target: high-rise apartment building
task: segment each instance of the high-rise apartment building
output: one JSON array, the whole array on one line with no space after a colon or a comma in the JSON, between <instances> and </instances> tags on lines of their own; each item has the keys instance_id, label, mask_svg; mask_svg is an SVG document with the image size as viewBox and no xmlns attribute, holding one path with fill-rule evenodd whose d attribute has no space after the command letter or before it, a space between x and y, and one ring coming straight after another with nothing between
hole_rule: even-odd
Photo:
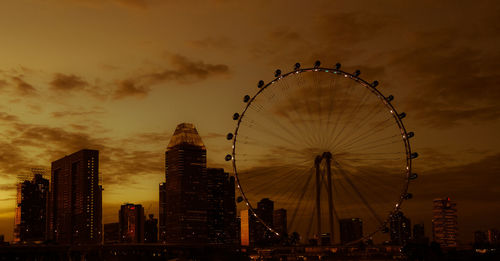
<instances>
[{"instance_id":1,"label":"high-rise apartment building","mask_svg":"<svg viewBox=\"0 0 500 261\"><path fill-rule=\"evenodd\" d=\"M345 244L362 238L363 236L363 224L361 219L359 218L347 218L345 219L339 219L339 223L340 237L341 244Z\"/></svg>"},{"instance_id":2,"label":"high-rise apartment building","mask_svg":"<svg viewBox=\"0 0 500 261\"><path fill-rule=\"evenodd\" d=\"M403 212L399 211L393 213L390 218L390 233L391 243L395 245L404 245L410 240L411 234L411 222L408 218L404 216Z\"/></svg>"},{"instance_id":3,"label":"high-rise apartment building","mask_svg":"<svg viewBox=\"0 0 500 261\"><path fill-rule=\"evenodd\" d=\"M287 213L286 209L281 208L281 209L274 210L273 219L273 225L274 230L282 235L286 235L287 233Z\"/></svg>"},{"instance_id":4,"label":"high-rise apartment building","mask_svg":"<svg viewBox=\"0 0 500 261\"><path fill-rule=\"evenodd\" d=\"M208 207L207 211L208 233L208 242L212 244L235 244L237 239L236 230L236 215L235 192L235 182L234 177L229 177L229 174L220 168L207 168L207 191Z\"/></svg>"},{"instance_id":5,"label":"high-rise apartment building","mask_svg":"<svg viewBox=\"0 0 500 261\"><path fill-rule=\"evenodd\" d=\"M43 241L46 237L46 229L47 225L46 221L47 211L47 204L49 188L49 181L43 177L41 173L34 171L34 176L32 180L25 180L24 182L17 184L17 200L14 233L14 242L26 242Z\"/></svg>"},{"instance_id":6,"label":"high-rise apartment building","mask_svg":"<svg viewBox=\"0 0 500 261\"><path fill-rule=\"evenodd\" d=\"M433 217L432 221L433 239L435 241L441 245L441 247L449 248L453 248L457 247L458 226L457 205L456 203L450 200L450 198L438 198L433 201Z\"/></svg>"},{"instance_id":7,"label":"high-rise apartment building","mask_svg":"<svg viewBox=\"0 0 500 261\"><path fill-rule=\"evenodd\" d=\"M128 243L140 243L144 242L144 222L145 224L144 208L139 204L136 205L128 203L121 206L119 213L120 235L120 241Z\"/></svg>"},{"instance_id":8,"label":"high-rise apartment building","mask_svg":"<svg viewBox=\"0 0 500 261\"><path fill-rule=\"evenodd\" d=\"M257 204L257 209L255 210L258 216L265 224L262 224L259 220L255 220L255 243L258 245L268 245L272 243L274 236L269 230L266 225L272 228L274 225L273 219L274 213L274 202L268 198L262 198Z\"/></svg>"},{"instance_id":9,"label":"high-rise apartment building","mask_svg":"<svg viewBox=\"0 0 500 261\"><path fill-rule=\"evenodd\" d=\"M158 219L154 218L154 214L149 214L149 218L145 221L144 228L144 242L147 243L156 243L158 240Z\"/></svg>"},{"instance_id":10,"label":"high-rise apartment building","mask_svg":"<svg viewBox=\"0 0 500 261\"><path fill-rule=\"evenodd\" d=\"M178 125L167 147L165 155L165 161L166 181L160 185L160 237L163 242L172 243L195 244L203 244L208 242L207 209L208 205L207 188L206 149L196 129L193 124L183 123Z\"/></svg>"},{"instance_id":11,"label":"high-rise apartment building","mask_svg":"<svg viewBox=\"0 0 500 261\"><path fill-rule=\"evenodd\" d=\"M97 244L101 243L102 235L102 188L99 184L99 152L95 150L84 149L62 158L53 162L51 168L51 188L49 197L48 226L48 238L60 244Z\"/></svg>"}]
</instances>

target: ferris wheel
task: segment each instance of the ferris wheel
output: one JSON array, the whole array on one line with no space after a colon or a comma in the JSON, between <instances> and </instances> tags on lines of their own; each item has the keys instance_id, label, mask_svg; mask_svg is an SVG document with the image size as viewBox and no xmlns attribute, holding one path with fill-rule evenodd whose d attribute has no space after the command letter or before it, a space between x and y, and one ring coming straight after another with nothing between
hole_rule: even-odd
<instances>
[{"instance_id":1,"label":"ferris wheel","mask_svg":"<svg viewBox=\"0 0 500 261\"><path fill-rule=\"evenodd\" d=\"M384 96L378 88L378 81L370 83L360 78L360 70L348 74L340 69L341 65L337 63L334 68L322 67L318 60L312 68L302 68L298 62L291 72L283 73L277 69L272 80L266 83L262 80L257 83L258 90L253 96L247 95L243 96L244 108L242 112L233 114L233 118L237 123L235 131L227 134L227 139L232 141L232 153L226 156L226 161L232 161L233 169L241 196L238 200L249 210L249 214L269 232L280 238L296 231L302 238L302 242L325 235L330 237L328 244L352 244L362 240L387 237L382 232L388 232L389 218L400 210L402 202L413 197L408 191L409 182L418 176L412 172L412 160L419 155L411 151L410 138L414 137L414 132L407 132L402 121L406 114L397 111L393 104L394 96ZM269 214L263 214L258 205L262 199L273 202L273 209L286 209L286 228L277 228Z\"/></svg>"}]
</instances>

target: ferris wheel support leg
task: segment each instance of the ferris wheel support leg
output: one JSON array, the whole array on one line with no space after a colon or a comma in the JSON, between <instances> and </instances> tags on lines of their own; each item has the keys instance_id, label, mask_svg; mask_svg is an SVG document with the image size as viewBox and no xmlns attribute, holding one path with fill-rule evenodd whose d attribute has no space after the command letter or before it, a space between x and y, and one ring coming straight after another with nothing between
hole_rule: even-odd
<instances>
[{"instance_id":1,"label":"ferris wheel support leg","mask_svg":"<svg viewBox=\"0 0 500 261\"><path fill-rule=\"evenodd\" d=\"M318 155L315 160L316 180L316 200L317 220L317 225L318 241L318 245L321 245L321 206L320 202L321 190L320 169L320 164L322 160L322 157Z\"/></svg>"},{"instance_id":2,"label":"ferris wheel support leg","mask_svg":"<svg viewBox=\"0 0 500 261\"><path fill-rule=\"evenodd\" d=\"M332 189L331 168L331 160L332 156L330 152L325 152L322 156L326 159L327 175L327 180L328 196L329 216L330 236L330 244L332 244L333 246L334 240L334 230L333 209L333 193Z\"/></svg>"}]
</instances>

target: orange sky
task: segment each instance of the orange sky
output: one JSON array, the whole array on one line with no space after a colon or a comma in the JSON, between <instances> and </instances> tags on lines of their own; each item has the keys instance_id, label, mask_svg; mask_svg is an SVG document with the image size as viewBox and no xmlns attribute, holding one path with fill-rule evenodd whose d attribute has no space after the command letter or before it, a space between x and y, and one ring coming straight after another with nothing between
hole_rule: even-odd
<instances>
[{"instance_id":1,"label":"orange sky","mask_svg":"<svg viewBox=\"0 0 500 261\"><path fill-rule=\"evenodd\" d=\"M10 241L12 234L16 175L30 172L29 168L38 166L50 169L50 162L85 147L101 151L101 172L104 188L104 223L117 220L118 206L125 202L142 203L148 211L157 212L158 185L164 178L164 151L175 126L182 121L195 124L207 148L209 165L229 168L222 158L232 148L223 136L235 127L230 115L243 109L242 96L255 93L257 80L271 80L275 69L291 70L295 61L310 66L318 58L327 67L341 61L346 72L361 69L363 79L378 80L383 94L394 94L396 107L408 114L404 124L417 134L411 145L421 156L414 165L421 178L410 187L416 197L402 208L414 222L425 222L430 229L431 199L447 195L458 202L460 235L464 242L471 241L474 229L499 228L500 170L499 107L500 51L499 5L494 1L481 1L473 5L467 1L421 1L414 3L395 1L317 1L313 4L302 1L191 1L184 3L155 0L14 0L0 2L0 209L0 232Z\"/></svg>"}]
</instances>

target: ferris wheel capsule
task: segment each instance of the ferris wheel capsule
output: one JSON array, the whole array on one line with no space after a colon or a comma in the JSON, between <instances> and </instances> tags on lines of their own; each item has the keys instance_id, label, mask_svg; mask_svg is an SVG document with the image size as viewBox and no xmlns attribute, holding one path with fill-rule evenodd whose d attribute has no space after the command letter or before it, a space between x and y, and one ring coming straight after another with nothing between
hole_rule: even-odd
<instances>
[{"instance_id":1,"label":"ferris wheel capsule","mask_svg":"<svg viewBox=\"0 0 500 261\"><path fill-rule=\"evenodd\" d=\"M354 74L355 77L358 77L360 74L361 73L360 70L356 70Z\"/></svg>"},{"instance_id":2,"label":"ferris wheel capsule","mask_svg":"<svg viewBox=\"0 0 500 261\"><path fill-rule=\"evenodd\" d=\"M375 80L371 85L373 88L377 87L379 83L379 82Z\"/></svg>"},{"instance_id":3,"label":"ferris wheel capsule","mask_svg":"<svg viewBox=\"0 0 500 261\"><path fill-rule=\"evenodd\" d=\"M278 77L281 75L281 70L279 69L278 68L275 72L275 75L273 76Z\"/></svg>"},{"instance_id":4,"label":"ferris wheel capsule","mask_svg":"<svg viewBox=\"0 0 500 261\"><path fill-rule=\"evenodd\" d=\"M314 68L319 68L321 64L321 63L318 59L314 64Z\"/></svg>"},{"instance_id":5,"label":"ferris wheel capsule","mask_svg":"<svg viewBox=\"0 0 500 261\"><path fill-rule=\"evenodd\" d=\"M394 96L392 95L388 95L390 96L386 97L386 99L389 103L390 102L394 99Z\"/></svg>"},{"instance_id":6,"label":"ferris wheel capsule","mask_svg":"<svg viewBox=\"0 0 500 261\"><path fill-rule=\"evenodd\" d=\"M239 113L234 113L233 116L233 120L238 120L240 116Z\"/></svg>"},{"instance_id":7,"label":"ferris wheel capsule","mask_svg":"<svg viewBox=\"0 0 500 261\"><path fill-rule=\"evenodd\" d=\"M295 70L299 70L301 65L299 65L301 64L297 62L296 64L295 62L294 69Z\"/></svg>"},{"instance_id":8,"label":"ferris wheel capsule","mask_svg":"<svg viewBox=\"0 0 500 261\"><path fill-rule=\"evenodd\" d=\"M341 63L336 63L335 68L335 70L339 70L341 67Z\"/></svg>"},{"instance_id":9,"label":"ferris wheel capsule","mask_svg":"<svg viewBox=\"0 0 500 261\"><path fill-rule=\"evenodd\" d=\"M245 95L243 99L243 100L246 104L250 99L250 96L249 95Z\"/></svg>"},{"instance_id":10,"label":"ferris wheel capsule","mask_svg":"<svg viewBox=\"0 0 500 261\"><path fill-rule=\"evenodd\" d=\"M258 88L262 88L264 85L264 81L262 80L261 79L258 83Z\"/></svg>"},{"instance_id":11,"label":"ferris wheel capsule","mask_svg":"<svg viewBox=\"0 0 500 261\"><path fill-rule=\"evenodd\" d=\"M232 133L228 133L226 137L227 140L232 140L234 135Z\"/></svg>"}]
</instances>

